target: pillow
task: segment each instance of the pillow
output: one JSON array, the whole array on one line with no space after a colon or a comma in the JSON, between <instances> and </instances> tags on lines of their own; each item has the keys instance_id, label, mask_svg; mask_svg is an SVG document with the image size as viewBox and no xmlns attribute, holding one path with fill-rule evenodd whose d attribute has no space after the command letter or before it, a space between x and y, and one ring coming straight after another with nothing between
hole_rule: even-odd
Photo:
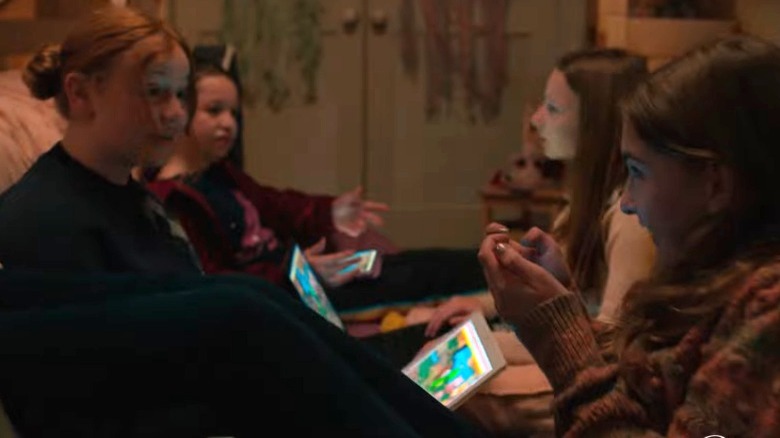
<instances>
[{"instance_id":1,"label":"pillow","mask_svg":"<svg viewBox=\"0 0 780 438\"><path fill-rule=\"evenodd\" d=\"M41 101L32 97L22 80L20 70L0 71L0 194L21 177L40 155L62 138L66 125L65 119L57 112L52 99Z\"/></svg>"}]
</instances>

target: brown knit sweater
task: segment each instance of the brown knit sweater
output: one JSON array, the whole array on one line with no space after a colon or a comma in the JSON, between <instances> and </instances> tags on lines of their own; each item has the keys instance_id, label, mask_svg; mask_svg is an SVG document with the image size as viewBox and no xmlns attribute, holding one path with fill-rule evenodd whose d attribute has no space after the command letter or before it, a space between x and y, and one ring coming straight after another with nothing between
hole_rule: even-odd
<instances>
[{"instance_id":1,"label":"brown knit sweater","mask_svg":"<svg viewBox=\"0 0 780 438\"><path fill-rule=\"evenodd\" d=\"M703 321L691 328L676 345L643 353L640 362L629 367L606 363L599 353L589 320L578 297L571 293L545 302L520 321L515 321L518 335L544 371L555 391L554 407L558 435L566 437L594 436L599 437L650 437L661 436L703 438L713 435L727 437L780 437L780 263L775 262L755 270L735 290L715 321Z\"/></svg>"}]
</instances>

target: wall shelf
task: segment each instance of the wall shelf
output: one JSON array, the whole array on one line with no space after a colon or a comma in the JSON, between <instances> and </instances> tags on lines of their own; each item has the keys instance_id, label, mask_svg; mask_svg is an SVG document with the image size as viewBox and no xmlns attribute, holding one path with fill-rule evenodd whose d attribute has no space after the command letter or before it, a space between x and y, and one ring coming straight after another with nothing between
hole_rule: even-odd
<instances>
[{"instance_id":1,"label":"wall shelf","mask_svg":"<svg viewBox=\"0 0 780 438\"><path fill-rule=\"evenodd\" d=\"M3 37L0 40L0 54L5 54L22 53L34 51L39 48L42 44L49 43L58 43L64 38L75 23L75 19L59 18L42 18L33 20L0 20L0 33Z\"/></svg>"},{"instance_id":2,"label":"wall shelf","mask_svg":"<svg viewBox=\"0 0 780 438\"><path fill-rule=\"evenodd\" d=\"M723 0L707 17L713 18L670 18L638 16L631 16L632 4L630 0L600 0L598 6L597 43L599 46L620 47L647 57L652 69L677 56L681 55L689 50L723 35L734 33L739 30L738 22L733 18L733 2Z\"/></svg>"}]
</instances>

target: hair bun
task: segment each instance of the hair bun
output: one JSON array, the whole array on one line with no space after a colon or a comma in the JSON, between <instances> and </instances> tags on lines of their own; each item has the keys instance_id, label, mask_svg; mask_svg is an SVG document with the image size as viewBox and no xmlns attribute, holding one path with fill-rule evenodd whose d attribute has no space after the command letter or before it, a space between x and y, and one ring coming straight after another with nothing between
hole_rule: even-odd
<instances>
[{"instance_id":1,"label":"hair bun","mask_svg":"<svg viewBox=\"0 0 780 438\"><path fill-rule=\"evenodd\" d=\"M60 92L61 86L61 53L59 45L46 45L39 50L27 64L23 73L23 79L33 96L39 99L44 100L55 96Z\"/></svg>"}]
</instances>

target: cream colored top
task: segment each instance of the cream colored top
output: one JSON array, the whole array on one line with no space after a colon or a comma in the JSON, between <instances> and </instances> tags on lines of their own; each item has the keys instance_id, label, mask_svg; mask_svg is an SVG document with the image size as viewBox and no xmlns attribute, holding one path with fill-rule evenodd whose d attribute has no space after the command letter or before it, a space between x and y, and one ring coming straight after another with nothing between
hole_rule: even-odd
<instances>
[{"instance_id":1,"label":"cream colored top","mask_svg":"<svg viewBox=\"0 0 780 438\"><path fill-rule=\"evenodd\" d=\"M606 230L605 255L607 271L601 305L596 319L606 323L614 323L618 317L620 305L626 293L637 281L646 280L651 274L655 260L655 247L649 232L640 225L636 215L628 215L622 212L616 201L605 214L603 221Z\"/></svg>"}]
</instances>

